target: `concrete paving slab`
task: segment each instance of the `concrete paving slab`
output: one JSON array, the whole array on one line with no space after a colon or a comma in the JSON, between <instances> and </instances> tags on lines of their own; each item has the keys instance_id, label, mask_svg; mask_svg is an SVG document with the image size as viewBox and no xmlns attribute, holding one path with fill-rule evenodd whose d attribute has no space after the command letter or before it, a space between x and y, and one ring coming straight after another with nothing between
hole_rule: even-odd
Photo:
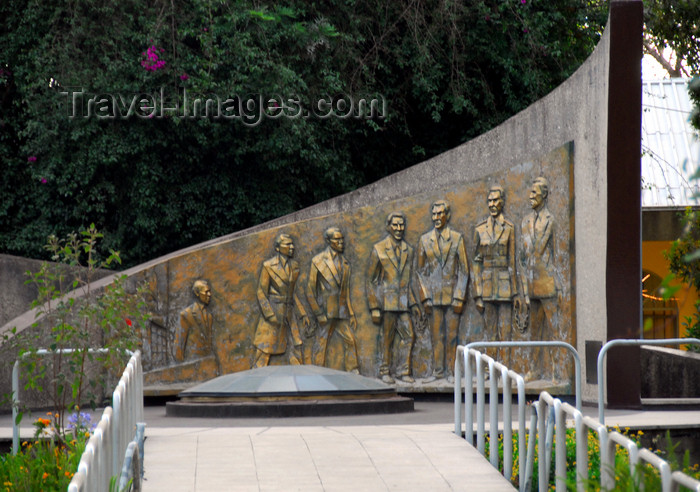
<instances>
[{"instance_id":1,"label":"concrete paving slab","mask_svg":"<svg viewBox=\"0 0 700 492\"><path fill-rule=\"evenodd\" d=\"M318 422L316 426L277 426L278 418L268 427L248 426L238 418L239 427L222 427L219 419L209 420L213 427L165 427L171 420L157 417L147 429L144 491L210 491L214 490L305 491L384 491L389 490L414 491L472 490L475 477L483 490L513 490L512 486L473 448L452 433L451 423L414 425L371 425L372 416L366 416L365 425L324 425ZM151 455L167 454L167 460ZM169 472L165 469L168 462L173 470ZM195 463L180 463L184 459Z\"/></svg>"}]
</instances>

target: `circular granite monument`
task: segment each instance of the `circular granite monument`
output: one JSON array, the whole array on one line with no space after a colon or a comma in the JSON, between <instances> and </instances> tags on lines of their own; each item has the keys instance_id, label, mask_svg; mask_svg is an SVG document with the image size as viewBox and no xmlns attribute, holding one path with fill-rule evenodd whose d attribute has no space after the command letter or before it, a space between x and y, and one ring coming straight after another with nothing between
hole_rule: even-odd
<instances>
[{"instance_id":1,"label":"circular granite monument","mask_svg":"<svg viewBox=\"0 0 700 492\"><path fill-rule=\"evenodd\" d=\"M183 391L178 395L179 401L166 403L166 415L185 417L296 417L411 412L414 408L413 399L397 395L396 389L377 380L350 373L312 365L288 365L263 367L221 376Z\"/></svg>"}]
</instances>

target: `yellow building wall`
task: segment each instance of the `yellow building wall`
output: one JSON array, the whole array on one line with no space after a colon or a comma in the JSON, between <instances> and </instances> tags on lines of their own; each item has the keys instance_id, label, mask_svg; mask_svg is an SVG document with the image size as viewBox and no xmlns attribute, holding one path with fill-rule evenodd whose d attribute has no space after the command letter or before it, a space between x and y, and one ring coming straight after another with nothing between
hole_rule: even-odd
<instances>
[{"instance_id":1,"label":"yellow building wall","mask_svg":"<svg viewBox=\"0 0 700 492\"><path fill-rule=\"evenodd\" d=\"M663 279L670 274L667 261L663 255L663 251L670 248L671 241L642 241L642 269L653 272ZM676 292L675 296L678 302L679 314L679 336L684 338L686 331L683 322L687 316L692 316L695 310L695 303L698 298L698 296L694 289L683 283L683 287ZM679 285L679 282L672 282L672 285Z\"/></svg>"}]
</instances>

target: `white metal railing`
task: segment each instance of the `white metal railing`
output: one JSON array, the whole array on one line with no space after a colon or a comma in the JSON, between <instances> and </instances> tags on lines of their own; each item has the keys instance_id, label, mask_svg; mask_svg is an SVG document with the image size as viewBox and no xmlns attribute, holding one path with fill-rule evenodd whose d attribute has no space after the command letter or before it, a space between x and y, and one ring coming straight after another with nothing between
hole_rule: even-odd
<instances>
[{"instance_id":1,"label":"white metal railing","mask_svg":"<svg viewBox=\"0 0 700 492\"><path fill-rule=\"evenodd\" d=\"M581 409L581 397L582 375L581 363L579 355L577 351L571 344L560 341L482 341L478 342L471 342L464 347L468 349L497 347L498 348L529 348L540 347L561 348L565 349L570 353L574 360L575 367L574 382L575 386L574 390L574 394L576 401L576 407Z\"/></svg>"},{"instance_id":2,"label":"white metal railing","mask_svg":"<svg viewBox=\"0 0 700 492\"><path fill-rule=\"evenodd\" d=\"M125 455L124 461L118 483L118 491L124 491L128 490L132 492L141 492L141 479L143 476L143 451L145 423L137 423L136 438L129 443Z\"/></svg>"},{"instance_id":3,"label":"white metal railing","mask_svg":"<svg viewBox=\"0 0 700 492\"><path fill-rule=\"evenodd\" d=\"M576 370L575 377L576 405L580 409L581 368L580 359L574 347L567 343L556 341L523 341L519 342L474 342L464 346L458 346L455 362L455 374L454 395L455 412L454 421L456 434L461 435L461 417L462 413L461 380L464 375L464 398L465 410L464 415L465 439L474 446L474 424L472 374L472 357L476 371L476 412L477 416L476 447L485 456L485 377L484 364L488 364L489 384L489 434L491 443L497 443L498 429L498 377L502 380L503 396L503 474L506 478L511 479L513 465L512 416L512 384L516 384L518 395L518 449L525 450L526 420L526 401L524 380L521 375L509 369L489 356L478 351L475 347L497 347L501 348L518 347L552 347L565 348L573 355ZM525 455L520 451L519 456L518 476L520 487L524 486ZM496 447L496 452L490 452L489 460L498 469L498 455Z\"/></svg>"},{"instance_id":4,"label":"white metal railing","mask_svg":"<svg viewBox=\"0 0 700 492\"><path fill-rule=\"evenodd\" d=\"M586 491L589 480L588 457L588 433L593 430L598 436L600 463L599 473L601 490L612 490L615 486L615 464L618 447L624 448L628 459L630 475L638 485L643 464L647 464L657 468L661 482L661 492L678 492L680 485L696 492L700 492L700 482L679 471L672 472L668 463L649 450L638 446L635 442L616 431L607 429L603 422L583 415L577 393L576 407L563 402L543 391L536 402L532 403L527 450L524 435L526 431L524 383L523 377L468 345L456 348L454 396L455 433L461 436L462 428L461 420L462 412L461 383L464 377L465 438L470 444L474 444L473 408L476 404L477 422L477 450L485 456L485 377L484 364L488 365L489 383L490 447L489 460L498 470L498 377L503 381L503 475L510 480L512 472L512 383L516 383L518 391L518 413L519 487L521 491L530 490L533 474L536 442L538 444L538 491L548 491L551 472L552 450L555 458L555 490L566 491L567 458L566 453L566 426L573 421L575 432L576 460L576 490ZM484 346L517 346L525 342L478 342ZM474 404L472 381L472 358L476 371L477 398ZM569 345L577 363L577 382L580 382L580 361L574 348ZM681 339L683 343L695 343L696 339ZM599 355L599 368L603 358Z\"/></svg>"},{"instance_id":5,"label":"white metal railing","mask_svg":"<svg viewBox=\"0 0 700 492\"><path fill-rule=\"evenodd\" d=\"M525 470L525 487L520 490L530 490L534 466L535 443L538 443L538 491L543 492L548 489L551 470L551 457L554 444L564 443L555 447L555 486L557 491L566 490L566 423L565 413L571 415L575 426L577 490L585 490L584 479L588 480L588 430L591 429L598 433L599 438L601 490L612 490L614 483L614 475L610 478L610 469L603 464L608 464L608 433L605 426L589 417L584 417L580 410L551 396L546 392L542 392L538 400L531 405L530 430L527 449L527 464ZM556 429L556 440L554 437Z\"/></svg>"},{"instance_id":6,"label":"white metal railing","mask_svg":"<svg viewBox=\"0 0 700 492\"><path fill-rule=\"evenodd\" d=\"M19 375L20 361L25 358L32 355L38 355L67 354L79 351L83 351L86 349L59 349L53 350L43 349L39 349L35 352L28 352L19 357L14 363L12 373L12 409L13 431L12 454L16 455L18 451L20 438L19 415L20 400L19 397ZM109 349L101 348L95 349L91 348L86 351L89 353L106 353ZM133 352L127 351L131 356Z\"/></svg>"},{"instance_id":7,"label":"white metal railing","mask_svg":"<svg viewBox=\"0 0 700 492\"><path fill-rule=\"evenodd\" d=\"M601 349L598 355L597 362L598 401L598 418L603 425L605 422L604 408L605 404L605 390L604 363L605 357L609 349L616 346L630 346L653 345L683 345L687 344L700 345L700 339L694 338L672 338L668 339L616 339L608 341Z\"/></svg>"},{"instance_id":8,"label":"white metal railing","mask_svg":"<svg viewBox=\"0 0 700 492\"><path fill-rule=\"evenodd\" d=\"M134 447L139 450L136 453L139 463L138 469L139 473L134 476L134 490L140 490L140 482L142 478L143 449L143 375L140 351L136 351L132 356L113 394L112 402L114 407L106 407L95 431L88 441L77 470L68 487L69 492L109 490L111 477L120 477L122 470L121 462L131 443L135 440L135 445L131 447L131 457L133 461Z\"/></svg>"},{"instance_id":9,"label":"white metal railing","mask_svg":"<svg viewBox=\"0 0 700 492\"><path fill-rule=\"evenodd\" d=\"M601 490L613 490L615 486L615 465L618 445L625 449L628 460L630 476L640 487L644 487L639 477L643 471L641 466L645 463L654 467L658 470L661 482L661 492L675 492L682 486L700 492L700 482L679 471L671 473L670 464L646 448L641 448L632 440L618 432L609 430L604 424L592 418L583 416L580 410L553 397L548 392L542 392L538 401L533 403L530 424L530 433L528 442L525 487L520 490L530 490L534 466L534 445L538 441L538 491L543 492L548 490L551 471L551 457L553 447L555 454L555 488L558 492L567 490L566 481L567 466L566 457L566 438L567 420L574 420L576 451L576 490L581 491L588 490L589 471L588 464L588 430L594 430L598 436L600 458L599 473Z\"/></svg>"},{"instance_id":10,"label":"white metal railing","mask_svg":"<svg viewBox=\"0 0 700 492\"><path fill-rule=\"evenodd\" d=\"M489 456L491 464L497 468L499 464L498 447L498 375L501 379L503 390L503 416L504 428L503 475L510 480L513 468L512 425L512 383L516 383L518 398L518 435L519 449L525 449L525 418L526 412L525 387L523 377L488 356L473 349L458 346L455 364L455 382L454 391L455 413L455 433L461 436L461 416L462 412L461 381L464 375L465 387L465 439L474 446L473 398L471 357L473 356L476 369L477 393L477 449L485 456L485 403L484 362L488 365L490 377L489 386L489 433L491 443ZM524 483L524 476L525 456L519 453L519 476L521 487Z\"/></svg>"}]
</instances>

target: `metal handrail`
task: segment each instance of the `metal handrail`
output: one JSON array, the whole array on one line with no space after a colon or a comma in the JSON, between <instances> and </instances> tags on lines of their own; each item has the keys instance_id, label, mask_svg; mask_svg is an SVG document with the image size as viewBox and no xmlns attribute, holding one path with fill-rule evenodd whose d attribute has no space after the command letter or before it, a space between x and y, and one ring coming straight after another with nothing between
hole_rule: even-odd
<instances>
[{"instance_id":1,"label":"metal handrail","mask_svg":"<svg viewBox=\"0 0 700 492\"><path fill-rule=\"evenodd\" d=\"M700 345L700 339L694 338L671 338L669 339L655 339L651 340L639 339L616 339L608 341L601 349L598 355L597 362L598 401L598 418L601 423L605 423L604 407L605 405L605 379L603 375L603 366L606 354L610 348L617 346L666 345L684 345L689 344Z\"/></svg>"},{"instance_id":2,"label":"metal handrail","mask_svg":"<svg viewBox=\"0 0 700 492\"><path fill-rule=\"evenodd\" d=\"M569 343L557 341L483 341L481 342L471 342L464 347L469 348L487 348L491 347L506 348L514 347L518 348L527 347L558 347L567 349L571 353L574 358L575 366L575 388L576 408L581 408L581 363L579 355L576 349Z\"/></svg>"},{"instance_id":3,"label":"metal handrail","mask_svg":"<svg viewBox=\"0 0 700 492\"><path fill-rule=\"evenodd\" d=\"M86 350L84 349L75 349L69 348L67 349L58 349L54 350L44 349L39 349L33 352L28 352L21 355L14 363L12 373L12 409L13 431L12 452L13 456L17 454L19 447L20 432L18 420L18 415L20 402L19 397L19 365L21 360L29 356L34 355L66 354ZM88 348L87 353L106 353L110 349L102 348ZM128 355L132 357L133 351L125 350Z\"/></svg>"},{"instance_id":4,"label":"metal handrail","mask_svg":"<svg viewBox=\"0 0 700 492\"><path fill-rule=\"evenodd\" d=\"M581 365L580 358L575 348L566 342L556 341L522 341L518 342L508 341L483 341L458 346L455 361L455 375L464 375L465 431L465 439L474 446L472 369L469 361L470 354L474 356L476 369L477 399L477 419L476 446L481 454L485 454L485 430L484 417L485 398L483 368L482 360L487 362L491 376L489 393L490 423L490 442L496 442L498 429L497 406L498 396L497 375L499 371L503 380L504 410L504 440L512 436L511 393L512 380L516 381L518 392L519 449L525 449L525 393L523 377L492 358L474 349L478 347L496 347L500 348L517 347L554 347L565 348L573 355L575 364L575 389L576 407L581 409ZM456 377L454 385L455 425L455 433L461 436L461 378ZM512 465L512 445L508 446L504 445L504 475L509 478ZM525 475L523 471L525 467L525 458L522 452L519 456L519 479L521 487L524 485ZM489 453L492 464L497 467L497 453Z\"/></svg>"},{"instance_id":5,"label":"metal handrail","mask_svg":"<svg viewBox=\"0 0 700 492\"><path fill-rule=\"evenodd\" d=\"M143 419L143 375L139 351L137 351L130 360L113 394L113 407L106 407L96 431L89 439L75 474L68 488L69 492L104 490L109 486L110 478L119 475L122 470L121 459L125 454L131 442L136 441L138 448L137 456L138 464L132 462L130 466L143 470L143 444L145 424L138 422ZM135 487L139 487L142 476L133 476ZM131 452L133 460L134 446Z\"/></svg>"},{"instance_id":6,"label":"metal handrail","mask_svg":"<svg viewBox=\"0 0 700 492\"><path fill-rule=\"evenodd\" d=\"M682 486L700 492L700 481L679 471L671 472L670 465L647 449L638 447L634 441L613 430L608 430L604 423L583 415L580 406L576 408L553 397L548 392L542 392L538 400L531 405L530 433L524 466L523 461L525 447L523 443L524 417L519 416L519 430L521 434L519 442L520 473L519 478L520 490L530 490L534 464L535 442L539 439L538 454L539 490L545 492L548 488L552 451L554 447L555 465L555 487L557 491L566 491L566 437L567 415L573 418L576 434L576 453L577 491L585 491L588 474L588 432L593 429L598 435L600 458L600 489L611 490L615 485L614 465L617 445L624 447L628 454L630 474L635 477L640 471L639 463L643 461L657 468L661 477L662 492L675 492ZM512 418L510 412L511 379L518 381L519 405L524 401L524 385L522 377L486 355L470 347L458 345L455 369L454 399L455 411L455 433L461 436L461 416L462 410L461 383L464 376L465 396L465 439L473 446L474 440L472 371L470 357L473 356L477 374L477 450L485 456L484 435L484 423L485 405L483 364L488 363L490 375L490 439L493 444L497 443L498 424L497 419L498 391L497 380L499 373L503 379L504 409L504 474L509 479L512 462L512 451L506 444L508 438L512 443ZM626 344L631 345L644 345L647 340L618 341L609 342L610 346ZM696 339L671 339L657 341L657 345L677 341L681 344L700 342ZM502 346L517 342L476 342L491 346ZM491 452L489 457L492 465L498 469L497 453ZM601 373L600 366L605 353L602 349L599 358L599 381ZM558 445L554 446L555 432ZM471 397L467 405L467 393Z\"/></svg>"},{"instance_id":7,"label":"metal handrail","mask_svg":"<svg viewBox=\"0 0 700 492\"><path fill-rule=\"evenodd\" d=\"M553 397L548 392L542 392L538 401L532 405L532 411L527 456L525 487L520 490L529 490L533 474L534 462L534 446L538 436L545 435L545 441L543 446L541 439L538 448L538 472L539 476L538 489L543 492L547 490L551 466L552 446L555 452L555 487L557 491L566 491L566 433L567 415L573 417L576 434L576 486L578 491L585 491L588 477L588 429L594 430L598 435L600 458L600 490L612 490L615 486L615 467L616 445L626 449L629 462L630 477L638 475L641 469L639 464L643 461L655 467L659 472L663 492L676 492L680 485L700 492L700 482L679 471L671 473L670 464L646 448L640 448L634 441L614 430L608 430L604 424L589 417L584 417L580 410ZM553 438L553 427L556 433L556 442Z\"/></svg>"},{"instance_id":8,"label":"metal handrail","mask_svg":"<svg viewBox=\"0 0 700 492\"><path fill-rule=\"evenodd\" d=\"M497 380L499 372L503 382L504 444L503 465L503 475L510 479L513 467L513 452L512 445L506 447L505 443L512 443L512 382L516 383L518 394L518 429L520 450L525 448L526 431L525 426L526 404L524 380L521 375L507 368L490 357L475 350L458 346L455 364L455 383L454 390L455 412L455 433L461 437L461 383L462 375L469 384L465 384L465 438L470 444L474 444L473 426L473 390L471 384L472 377L469 354L474 356L477 373L477 447L481 454L485 454L485 426L484 419L485 393L483 373L483 362L487 363L492 377L489 384L490 443L498 443L498 389ZM525 455L519 454L519 479L522 486L524 482ZM492 465L497 468L499 459L497 449L492 447L489 458Z\"/></svg>"}]
</instances>

